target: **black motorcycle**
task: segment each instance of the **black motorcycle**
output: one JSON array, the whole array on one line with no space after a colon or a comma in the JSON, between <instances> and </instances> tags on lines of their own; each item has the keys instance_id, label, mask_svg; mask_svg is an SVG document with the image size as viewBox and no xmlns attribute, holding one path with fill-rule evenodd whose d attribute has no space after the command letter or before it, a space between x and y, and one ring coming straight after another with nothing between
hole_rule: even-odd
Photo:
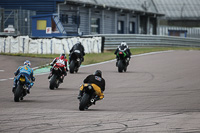
<instances>
[{"instance_id":1,"label":"black motorcycle","mask_svg":"<svg viewBox=\"0 0 200 133\"><path fill-rule=\"evenodd\" d=\"M95 104L96 100L98 97L95 93L95 91L91 84L84 84L83 93L83 95L80 99L79 110L83 111L83 110L87 109L93 104Z\"/></svg>"},{"instance_id":2,"label":"black motorcycle","mask_svg":"<svg viewBox=\"0 0 200 133\"><path fill-rule=\"evenodd\" d=\"M119 72L124 72L122 71L126 72L128 64L128 62L126 58L126 54L125 50L119 50L117 54L118 58L119 59L117 63L118 71Z\"/></svg>"},{"instance_id":3,"label":"black motorcycle","mask_svg":"<svg viewBox=\"0 0 200 133\"><path fill-rule=\"evenodd\" d=\"M49 80L50 85L49 86L50 89L53 90L56 88L58 88L60 84L62 79L61 80L62 76L62 71L61 67L64 67L59 65L62 65L58 63L57 63L52 67L52 71L51 69L52 73L52 75L50 79Z\"/></svg>"},{"instance_id":4,"label":"black motorcycle","mask_svg":"<svg viewBox=\"0 0 200 133\"><path fill-rule=\"evenodd\" d=\"M18 101L23 100L23 96L24 98L27 94L28 83L27 85L26 80L26 79L24 75L20 75L19 80L17 82L17 86L15 90L14 91L14 101L16 102L20 102Z\"/></svg>"},{"instance_id":5,"label":"black motorcycle","mask_svg":"<svg viewBox=\"0 0 200 133\"><path fill-rule=\"evenodd\" d=\"M81 54L79 50L76 50L70 54L70 60L69 65L70 73L72 73L76 72L77 73L81 64L82 60L81 62Z\"/></svg>"}]
</instances>

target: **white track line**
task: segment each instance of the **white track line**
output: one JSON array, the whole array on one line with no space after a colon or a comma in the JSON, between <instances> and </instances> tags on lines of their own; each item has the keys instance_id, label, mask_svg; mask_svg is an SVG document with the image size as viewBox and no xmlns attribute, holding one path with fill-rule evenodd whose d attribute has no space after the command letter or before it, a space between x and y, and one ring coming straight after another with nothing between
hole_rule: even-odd
<instances>
[{"instance_id":1,"label":"white track line","mask_svg":"<svg viewBox=\"0 0 200 133\"><path fill-rule=\"evenodd\" d=\"M0 81L5 81L9 79L7 79L0 79Z\"/></svg>"},{"instance_id":2,"label":"white track line","mask_svg":"<svg viewBox=\"0 0 200 133\"><path fill-rule=\"evenodd\" d=\"M141 54L135 55L130 56L132 57L137 57L149 55L158 54L162 53L171 52L175 50L169 50L167 51L163 51L153 52ZM103 62L92 64L83 66L81 67L86 67L98 65L103 64L110 62L116 61L116 59L112 59L114 60L111 60Z\"/></svg>"},{"instance_id":3,"label":"white track line","mask_svg":"<svg viewBox=\"0 0 200 133\"><path fill-rule=\"evenodd\" d=\"M153 52L147 53L135 55L130 56L132 57L137 57L149 55L158 54L162 53L171 52L175 50L167 50L169 51L165 51ZM114 60L111 60L103 62L93 64L81 66L80 68L93 66L107 63L115 61L117 59L112 59ZM5 81L11 79L15 79L13 78L10 78L6 79L0 79L0 83L2 81ZM48 71L47 73L35 74L36 75L44 75L49 73ZM36 69L41 67L35 67L32 69ZM42 65L44 66L48 65L46 64L47 65Z\"/></svg>"}]
</instances>

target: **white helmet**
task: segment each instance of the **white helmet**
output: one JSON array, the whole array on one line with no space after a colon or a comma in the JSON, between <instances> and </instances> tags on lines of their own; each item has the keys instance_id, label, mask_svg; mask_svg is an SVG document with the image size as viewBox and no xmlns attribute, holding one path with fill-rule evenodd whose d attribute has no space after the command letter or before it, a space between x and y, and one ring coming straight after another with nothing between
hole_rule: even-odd
<instances>
[{"instance_id":1,"label":"white helmet","mask_svg":"<svg viewBox=\"0 0 200 133\"><path fill-rule=\"evenodd\" d=\"M24 63L24 65L26 65L31 66L31 62L28 60L27 59Z\"/></svg>"},{"instance_id":2,"label":"white helmet","mask_svg":"<svg viewBox=\"0 0 200 133\"><path fill-rule=\"evenodd\" d=\"M128 46L126 42L121 42L121 46L127 47L128 49Z\"/></svg>"}]
</instances>

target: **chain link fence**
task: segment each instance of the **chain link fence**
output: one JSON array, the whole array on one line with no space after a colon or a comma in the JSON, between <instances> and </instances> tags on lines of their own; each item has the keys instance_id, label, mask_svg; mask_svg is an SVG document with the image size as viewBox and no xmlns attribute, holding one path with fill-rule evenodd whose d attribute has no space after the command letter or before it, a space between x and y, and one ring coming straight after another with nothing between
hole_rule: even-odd
<instances>
[{"instance_id":1,"label":"chain link fence","mask_svg":"<svg viewBox=\"0 0 200 133\"><path fill-rule=\"evenodd\" d=\"M16 10L10 9L6 9L0 8L0 29L1 35L7 34L4 31L5 27L6 28L10 25L12 25L15 30L14 34L17 35L22 35L20 36L27 35L31 36L31 29L32 25L31 20L31 16L36 15L36 11L25 10L17 9Z\"/></svg>"}]
</instances>

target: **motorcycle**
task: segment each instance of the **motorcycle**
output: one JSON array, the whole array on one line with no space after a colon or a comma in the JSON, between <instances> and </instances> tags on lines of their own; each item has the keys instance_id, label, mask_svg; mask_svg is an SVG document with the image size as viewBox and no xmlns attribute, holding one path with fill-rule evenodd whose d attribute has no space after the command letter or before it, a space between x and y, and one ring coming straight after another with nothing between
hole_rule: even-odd
<instances>
[{"instance_id":1,"label":"motorcycle","mask_svg":"<svg viewBox=\"0 0 200 133\"><path fill-rule=\"evenodd\" d=\"M128 62L126 58L126 54L125 50L119 50L118 54L117 52L118 59L119 59L117 63L118 71L119 72L124 72L122 71L126 72L128 64Z\"/></svg>"},{"instance_id":2,"label":"motorcycle","mask_svg":"<svg viewBox=\"0 0 200 133\"><path fill-rule=\"evenodd\" d=\"M23 96L24 98L27 94L28 84L26 83L26 79L24 75L23 74L21 75L20 76L17 82L17 86L15 90L14 91L14 101L16 102L20 102L18 101L23 100Z\"/></svg>"},{"instance_id":3,"label":"motorcycle","mask_svg":"<svg viewBox=\"0 0 200 133\"><path fill-rule=\"evenodd\" d=\"M64 65L64 61L62 60L58 60L53 66L51 70L52 71L52 75L50 79L49 80L50 85L49 86L50 89L53 90L56 88L58 88L61 82L62 78L64 78L62 74L62 67L66 66Z\"/></svg>"},{"instance_id":4,"label":"motorcycle","mask_svg":"<svg viewBox=\"0 0 200 133\"><path fill-rule=\"evenodd\" d=\"M82 110L88 109L92 104L96 104L95 103L98 98L98 95L96 95L95 90L91 84L82 84L84 85L83 90L83 96L79 99L80 101L79 106L79 110L84 111Z\"/></svg>"},{"instance_id":5,"label":"motorcycle","mask_svg":"<svg viewBox=\"0 0 200 133\"><path fill-rule=\"evenodd\" d=\"M70 64L69 65L70 73L72 73L76 72L77 73L81 64L81 58L80 57L81 55L79 50L75 50L75 51L71 53L70 58Z\"/></svg>"}]
</instances>

